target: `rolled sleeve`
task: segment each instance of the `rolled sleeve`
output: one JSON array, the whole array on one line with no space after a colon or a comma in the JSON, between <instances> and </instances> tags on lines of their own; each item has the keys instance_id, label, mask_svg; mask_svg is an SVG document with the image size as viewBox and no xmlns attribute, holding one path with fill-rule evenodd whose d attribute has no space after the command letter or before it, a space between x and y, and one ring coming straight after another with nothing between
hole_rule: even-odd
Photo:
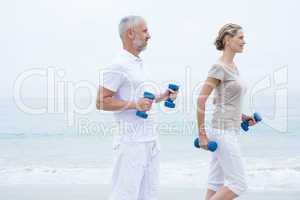
<instances>
[{"instance_id":1,"label":"rolled sleeve","mask_svg":"<svg viewBox=\"0 0 300 200\"><path fill-rule=\"evenodd\" d=\"M100 72L100 86L101 86L114 92L116 92L125 80L125 73L120 66L112 65L114 66L110 66L104 70Z\"/></svg>"},{"instance_id":2,"label":"rolled sleeve","mask_svg":"<svg viewBox=\"0 0 300 200\"><path fill-rule=\"evenodd\" d=\"M214 78L220 80L220 81L224 81L225 76L225 72L223 67L219 65L213 65L209 71L208 73L208 77Z\"/></svg>"}]
</instances>

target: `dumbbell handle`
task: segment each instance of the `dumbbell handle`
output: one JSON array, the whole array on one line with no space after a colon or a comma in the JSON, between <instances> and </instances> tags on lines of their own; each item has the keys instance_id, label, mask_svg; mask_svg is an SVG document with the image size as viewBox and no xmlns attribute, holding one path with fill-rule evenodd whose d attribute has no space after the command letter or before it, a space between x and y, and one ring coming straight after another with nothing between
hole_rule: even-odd
<instances>
[{"instance_id":1,"label":"dumbbell handle","mask_svg":"<svg viewBox=\"0 0 300 200\"><path fill-rule=\"evenodd\" d=\"M144 98L151 99L149 100L154 100L155 99L155 95L149 92L144 92ZM145 119L148 118L148 114L144 111L137 111L136 114L138 116Z\"/></svg>"},{"instance_id":2,"label":"dumbbell handle","mask_svg":"<svg viewBox=\"0 0 300 200\"><path fill-rule=\"evenodd\" d=\"M208 144L208 150L212 152L213 152L217 149L217 145L218 146L216 142L212 141L209 141ZM199 142L199 138L196 138L194 141L194 145L196 148L200 148Z\"/></svg>"},{"instance_id":3,"label":"dumbbell handle","mask_svg":"<svg viewBox=\"0 0 300 200\"><path fill-rule=\"evenodd\" d=\"M175 108L175 104L174 104L172 99L170 98L168 98L165 102L165 106L169 108ZM175 84L169 84L168 88L174 91L178 91L179 90L179 86Z\"/></svg>"},{"instance_id":4,"label":"dumbbell handle","mask_svg":"<svg viewBox=\"0 0 300 200\"><path fill-rule=\"evenodd\" d=\"M245 131L248 131L249 129L249 120L243 120L241 124L241 128ZM253 115L253 117L256 123L260 122L261 120L262 122L262 118L259 113L255 112Z\"/></svg>"}]
</instances>

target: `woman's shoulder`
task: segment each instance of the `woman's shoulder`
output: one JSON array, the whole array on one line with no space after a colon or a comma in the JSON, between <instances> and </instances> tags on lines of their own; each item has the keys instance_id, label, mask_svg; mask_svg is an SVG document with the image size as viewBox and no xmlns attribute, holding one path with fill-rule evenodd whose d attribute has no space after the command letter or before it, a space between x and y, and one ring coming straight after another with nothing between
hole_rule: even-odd
<instances>
[{"instance_id":1,"label":"woman's shoulder","mask_svg":"<svg viewBox=\"0 0 300 200\"><path fill-rule=\"evenodd\" d=\"M208 72L208 77L218 79L218 80L223 81L225 78L225 73L226 73L224 68L225 67L219 64L220 63L216 63L214 64L210 67L210 68Z\"/></svg>"},{"instance_id":2,"label":"woman's shoulder","mask_svg":"<svg viewBox=\"0 0 300 200\"><path fill-rule=\"evenodd\" d=\"M225 74L231 76L235 76L239 74L238 68L236 66L232 67L230 67L221 61L217 60L219 61L217 61L212 65L211 70L213 70L213 69L218 71L222 71Z\"/></svg>"}]
</instances>

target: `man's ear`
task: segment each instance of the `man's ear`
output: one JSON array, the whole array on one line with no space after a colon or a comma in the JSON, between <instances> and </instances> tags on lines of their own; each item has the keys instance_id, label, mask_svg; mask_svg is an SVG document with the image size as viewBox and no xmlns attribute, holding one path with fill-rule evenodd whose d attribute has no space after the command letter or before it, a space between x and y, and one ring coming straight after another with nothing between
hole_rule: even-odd
<instances>
[{"instance_id":1,"label":"man's ear","mask_svg":"<svg viewBox=\"0 0 300 200\"><path fill-rule=\"evenodd\" d=\"M134 32L133 28L129 28L127 31L127 34L129 38L133 40L135 36L135 32Z\"/></svg>"}]
</instances>

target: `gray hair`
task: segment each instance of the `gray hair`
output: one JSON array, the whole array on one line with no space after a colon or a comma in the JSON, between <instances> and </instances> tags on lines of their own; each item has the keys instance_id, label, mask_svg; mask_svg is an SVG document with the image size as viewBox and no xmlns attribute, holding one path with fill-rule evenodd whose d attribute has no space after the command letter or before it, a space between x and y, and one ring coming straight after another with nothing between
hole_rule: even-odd
<instances>
[{"instance_id":1,"label":"gray hair","mask_svg":"<svg viewBox=\"0 0 300 200\"><path fill-rule=\"evenodd\" d=\"M123 18L122 18L119 24L119 34L121 38L123 38L123 34L130 28L135 26L142 21L144 21L144 20L141 16L129 15L131 16L127 16Z\"/></svg>"}]
</instances>

